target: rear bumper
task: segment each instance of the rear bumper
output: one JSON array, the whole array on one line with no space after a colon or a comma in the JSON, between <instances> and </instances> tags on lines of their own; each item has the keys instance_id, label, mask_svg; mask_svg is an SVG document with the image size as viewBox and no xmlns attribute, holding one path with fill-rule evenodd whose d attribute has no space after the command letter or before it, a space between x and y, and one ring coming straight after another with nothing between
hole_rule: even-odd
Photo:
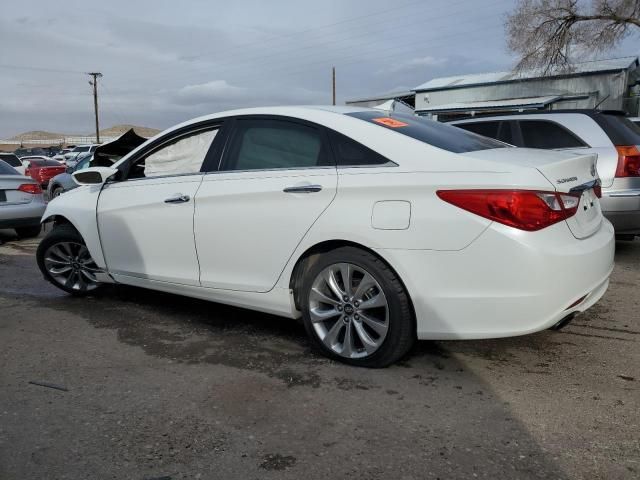
<instances>
[{"instance_id":1,"label":"rear bumper","mask_svg":"<svg viewBox=\"0 0 640 480\"><path fill-rule=\"evenodd\" d=\"M535 233L522 232L494 223L470 246L460 251L386 250L379 251L397 271L406 285L414 305L417 321L417 334L419 339L471 339L504 337L527 334L549 328L571 313L584 311L599 300L606 291L613 264L615 242L613 229L609 221L603 221L601 228L590 237L580 240L574 238L564 222ZM568 308L581 298L581 303Z\"/></svg>"},{"instance_id":2,"label":"rear bumper","mask_svg":"<svg viewBox=\"0 0 640 480\"><path fill-rule=\"evenodd\" d=\"M604 214L609 221L613 224L616 234L631 234L640 235L640 189L633 189L629 190L620 190L603 192L603 196L600 202Z\"/></svg>"},{"instance_id":3,"label":"rear bumper","mask_svg":"<svg viewBox=\"0 0 640 480\"><path fill-rule=\"evenodd\" d=\"M41 196L29 203L12 205L6 205L0 206L0 228L11 228L35 225L38 225L45 210L46 206Z\"/></svg>"}]
</instances>

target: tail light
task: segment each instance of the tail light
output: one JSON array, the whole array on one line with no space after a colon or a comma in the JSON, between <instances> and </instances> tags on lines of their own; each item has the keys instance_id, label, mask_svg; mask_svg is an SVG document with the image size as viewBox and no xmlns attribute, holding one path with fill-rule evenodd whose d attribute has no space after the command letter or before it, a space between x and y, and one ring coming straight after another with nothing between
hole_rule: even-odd
<instances>
[{"instance_id":1,"label":"tail light","mask_svg":"<svg viewBox=\"0 0 640 480\"><path fill-rule=\"evenodd\" d=\"M31 194L37 194L42 193L42 190L39 184L21 184L18 188L19 191Z\"/></svg>"},{"instance_id":2,"label":"tail light","mask_svg":"<svg viewBox=\"0 0 640 480\"><path fill-rule=\"evenodd\" d=\"M602 198L602 190L601 185L597 185L593 187L594 192L597 197L598 198Z\"/></svg>"},{"instance_id":3,"label":"tail light","mask_svg":"<svg viewBox=\"0 0 640 480\"><path fill-rule=\"evenodd\" d=\"M640 149L636 146L615 146L618 153L618 163L615 175L617 177L640 177Z\"/></svg>"},{"instance_id":4,"label":"tail light","mask_svg":"<svg viewBox=\"0 0 640 480\"><path fill-rule=\"evenodd\" d=\"M443 190L435 192L441 199L458 207L491 220L525 231L537 231L569 218L577 212L580 200L580 194L569 194L553 192L522 190Z\"/></svg>"}]
</instances>

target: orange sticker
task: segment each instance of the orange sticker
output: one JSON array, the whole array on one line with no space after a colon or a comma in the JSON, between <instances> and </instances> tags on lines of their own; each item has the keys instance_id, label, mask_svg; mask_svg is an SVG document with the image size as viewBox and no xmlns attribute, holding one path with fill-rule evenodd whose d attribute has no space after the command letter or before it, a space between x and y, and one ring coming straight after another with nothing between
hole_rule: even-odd
<instances>
[{"instance_id":1,"label":"orange sticker","mask_svg":"<svg viewBox=\"0 0 640 480\"><path fill-rule=\"evenodd\" d=\"M404 127L408 126L408 124L388 117L382 117L380 118L374 118L373 121L391 128L397 128Z\"/></svg>"}]
</instances>

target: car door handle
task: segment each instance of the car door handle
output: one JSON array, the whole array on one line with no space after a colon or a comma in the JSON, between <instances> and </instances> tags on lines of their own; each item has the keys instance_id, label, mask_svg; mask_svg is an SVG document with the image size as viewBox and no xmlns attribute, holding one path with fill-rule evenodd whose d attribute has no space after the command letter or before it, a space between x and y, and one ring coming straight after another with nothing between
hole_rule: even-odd
<instances>
[{"instance_id":1,"label":"car door handle","mask_svg":"<svg viewBox=\"0 0 640 480\"><path fill-rule=\"evenodd\" d=\"M287 187L283 189L283 192L288 193L314 193L319 192L323 189L321 185L314 184L312 185L303 185Z\"/></svg>"},{"instance_id":2,"label":"car door handle","mask_svg":"<svg viewBox=\"0 0 640 480\"><path fill-rule=\"evenodd\" d=\"M185 203L189 201L191 196L187 195L181 194L176 196L165 199L164 202L167 203L173 204L180 203Z\"/></svg>"}]
</instances>

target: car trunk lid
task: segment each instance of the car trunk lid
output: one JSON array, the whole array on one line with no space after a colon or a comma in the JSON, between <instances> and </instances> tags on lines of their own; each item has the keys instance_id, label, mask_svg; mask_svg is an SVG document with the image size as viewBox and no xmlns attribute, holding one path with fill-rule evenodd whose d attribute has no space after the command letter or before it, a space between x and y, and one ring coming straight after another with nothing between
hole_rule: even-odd
<instances>
[{"instance_id":1,"label":"car trunk lid","mask_svg":"<svg viewBox=\"0 0 640 480\"><path fill-rule=\"evenodd\" d=\"M570 152L559 152L522 148L507 148L472 152L467 155L499 163L534 168L541 173L557 192L576 197L579 201L576 214L570 217L566 222L573 235L579 239L588 237L599 229L603 218L595 188L600 183L596 167L597 155L593 154L578 154Z\"/></svg>"},{"instance_id":2,"label":"car trunk lid","mask_svg":"<svg viewBox=\"0 0 640 480\"><path fill-rule=\"evenodd\" d=\"M0 175L0 208L4 206L28 203L32 201L35 195L18 190L19 186L25 184L34 184L35 182L30 178L18 175Z\"/></svg>"}]
</instances>

